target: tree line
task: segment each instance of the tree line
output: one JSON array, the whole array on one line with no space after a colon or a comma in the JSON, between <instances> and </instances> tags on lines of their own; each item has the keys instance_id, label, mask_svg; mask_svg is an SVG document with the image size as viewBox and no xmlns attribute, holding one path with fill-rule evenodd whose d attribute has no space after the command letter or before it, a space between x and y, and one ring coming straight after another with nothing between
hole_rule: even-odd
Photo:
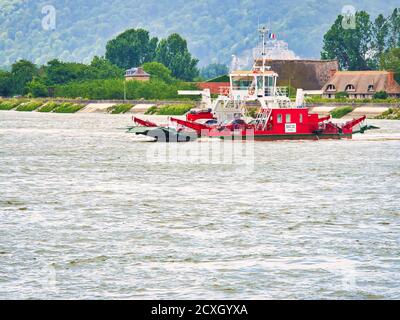
<instances>
[{"instance_id":1,"label":"tree line","mask_svg":"<svg viewBox=\"0 0 400 320\"><path fill-rule=\"evenodd\" d=\"M198 59L192 57L188 49L186 40L179 35L175 33L164 39L151 38L148 31L143 29L129 29L107 43L105 57L94 56L90 64L71 62L63 62L57 59L51 60L44 65L38 66L27 60L20 60L12 64L10 71L0 70L0 96L30 95L34 97L41 97L65 94L72 97L77 90L75 96L97 98L99 94L90 94L99 91L94 87L106 83L113 86L119 85L124 77L125 70L134 67L142 66L151 76L150 84L136 86L137 88L141 86L148 90L152 89L156 92L160 92L156 87L161 81L175 90L186 81L201 80L200 73L210 76L219 75L219 73L227 71L225 66L216 64L211 65L203 69L197 67ZM112 82L99 82L99 80L121 80ZM121 94L118 90L114 90L113 96ZM155 98L146 92L145 96ZM172 92L168 88L167 92Z\"/></svg>"},{"instance_id":2,"label":"tree line","mask_svg":"<svg viewBox=\"0 0 400 320\"><path fill-rule=\"evenodd\" d=\"M321 54L321 59L338 59L340 68L344 70L367 70L390 69L396 71L396 79L400 82L400 8L395 8L391 14L386 17L380 13L373 21L367 12L363 11L356 12L354 17L346 17L339 15L334 23L324 36L323 47ZM344 19L354 19L354 26L351 20L347 23Z\"/></svg>"}]
</instances>

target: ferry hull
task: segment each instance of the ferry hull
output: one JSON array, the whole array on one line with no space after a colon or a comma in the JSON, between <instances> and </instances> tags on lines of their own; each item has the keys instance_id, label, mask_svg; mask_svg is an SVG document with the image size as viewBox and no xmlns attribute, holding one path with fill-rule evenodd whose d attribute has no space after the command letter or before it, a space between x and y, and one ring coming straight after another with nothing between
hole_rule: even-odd
<instances>
[{"instance_id":1,"label":"ferry hull","mask_svg":"<svg viewBox=\"0 0 400 320\"><path fill-rule=\"evenodd\" d=\"M352 139L352 134L293 134L264 134L266 135L261 134L257 134L253 136L225 136L227 135L219 136L209 136L212 138L218 138L224 140L228 140L235 139L240 140L240 139L244 140L267 141L291 140L322 140L320 139L329 140Z\"/></svg>"}]
</instances>

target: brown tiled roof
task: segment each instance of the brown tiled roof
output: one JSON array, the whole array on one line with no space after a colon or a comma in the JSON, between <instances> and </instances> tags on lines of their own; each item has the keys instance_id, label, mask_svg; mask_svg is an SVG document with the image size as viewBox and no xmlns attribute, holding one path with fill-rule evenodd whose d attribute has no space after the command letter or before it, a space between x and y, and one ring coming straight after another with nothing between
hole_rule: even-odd
<instances>
[{"instance_id":1,"label":"brown tiled roof","mask_svg":"<svg viewBox=\"0 0 400 320\"><path fill-rule=\"evenodd\" d=\"M233 71L229 74L234 75L245 76L247 75L252 76L258 74L269 75L273 75L277 74L275 72L271 70L267 70L263 72L255 72L251 70L236 70L238 71Z\"/></svg>"},{"instance_id":2,"label":"brown tiled roof","mask_svg":"<svg viewBox=\"0 0 400 320\"><path fill-rule=\"evenodd\" d=\"M327 91L327 87L330 85L334 85L337 92L345 92L348 85L353 85L356 89L351 93L362 94L371 93L368 89L370 85L373 85L373 92L385 91L392 94L400 94L400 85L394 80L394 76L393 72L385 71L338 71L322 88L324 92L333 92L331 91Z\"/></svg>"},{"instance_id":3,"label":"brown tiled roof","mask_svg":"<svg viewBox=\"0 0 400 320\"><path fill-rule=\"evenodd\" d=\"M151 75L144 71L142 67L137 67L139 68L133 68L126 71L126 76L135 77L148 77Z\"/></svg>"},{"instance_id":4,"label":"brown tiled roof","mask_svg":"<svg viewBox=\"0 0 400 320\"><path fill-rule=\"evenodd\" d=\"M293 87L308 90L320 90L331 77L333 73L339 70L339 65L337 60L267 60L265 64L271 67L271 70L275 71L279 76L278 81L278 86L288 86L289 84ZM262 65L261 60L257 59L257 65Z\"/></svg>"}]
</instances>

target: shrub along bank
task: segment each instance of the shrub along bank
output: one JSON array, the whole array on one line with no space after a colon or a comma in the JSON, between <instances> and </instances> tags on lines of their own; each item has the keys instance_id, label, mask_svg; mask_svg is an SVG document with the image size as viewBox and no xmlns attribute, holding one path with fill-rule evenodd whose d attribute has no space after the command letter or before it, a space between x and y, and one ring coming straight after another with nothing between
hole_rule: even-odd
<instances>
[{"instance_id":1,"label":"shrub along bank","mask_svg":"<svg viewBox=\"0 0 400 320\"><path fill-rule=\"evenodd\" d=\"M84 107L84 105L77 104L68 102L62 103L58 103L51 101L46 103L42 101L34 100L29 101L23 100L7 100L3 101L0 101L0 110L10 110L14 109L17 111L30 112L34 111L43 112L68 113L74 113L78 111Z\"/></svg>"},{"instance_id":2,"label":"shrub along bank","mask_svg":"<svg viewBox=\"0 0 400 320\"><path fill-rule=\"evenodd\" d=\"M74 82L58 86L55 87L55 96L60 97L71 98L82 97L86 99L97 100L121 100L125 99L124 95L126 94L126 99L131 100L145 99L146 100L186 100L191 98L187 96L183 97L178 94L178 90L197 90L197 86L193 83L178 82L168 83L155 79L147 82L141 81L126 81L119 79L110 79L106 80L98 80L82 82ZM193 100L198 99L198 97L193 97Z\"/></svg>"},{"instance_id":3,"label":"shrub along bank","mask_svg":"<svg viewBox=\"0 0 400 320\"><path fill-rule=\"evenodd\" d=\"M159 115L173 115L177 116L186 114L188 112L193 108L193 104L181 104L177 105L165 105L159 108L155 107L155 106L148 109L145 114L150 115L148 114Z\"/></svg>"},{"instance_id":4,"label":"shrub along bank","mask_svg":"<svg viewBox=\"0 0 400 320\"><path fill-rule=\"evenodd\" d=\"M336 108L330 112L333 118L341 118L349 113L353 111L353 107L349 106L343 106L345 107L340 107Z\"/></svg>"},{"instance_id":5,"label":"shrub along bank","mask_svg":"<svg viewBox=\"0 0 400 320\"><path fill-rule=\"evenodd\" d=\"M400 120L400 108L390 108L381 115L377 117L375 118L377 119L383 119L396 120Z\"/></svg>"}]
</instances>

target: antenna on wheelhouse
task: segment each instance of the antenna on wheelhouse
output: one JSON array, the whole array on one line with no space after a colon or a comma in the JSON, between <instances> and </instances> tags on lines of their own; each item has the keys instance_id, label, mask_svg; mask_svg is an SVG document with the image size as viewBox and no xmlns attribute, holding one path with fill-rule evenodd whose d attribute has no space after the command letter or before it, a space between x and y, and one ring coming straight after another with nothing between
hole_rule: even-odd
<instances>
[{"instance_id":1,"label":"antenna on wheelhouse","mask_svg":"<svg viewBox=\"0 0 400 320\"><path fill-rule=\"evenodd\" d=\"M268 35L269 35L269 29L264 26L259 26L258 29L260 36L262 40L262 70L264 73L265 69L266 51L266 47L267 43L266 43Z\"/></svg>"}]
</instances>

